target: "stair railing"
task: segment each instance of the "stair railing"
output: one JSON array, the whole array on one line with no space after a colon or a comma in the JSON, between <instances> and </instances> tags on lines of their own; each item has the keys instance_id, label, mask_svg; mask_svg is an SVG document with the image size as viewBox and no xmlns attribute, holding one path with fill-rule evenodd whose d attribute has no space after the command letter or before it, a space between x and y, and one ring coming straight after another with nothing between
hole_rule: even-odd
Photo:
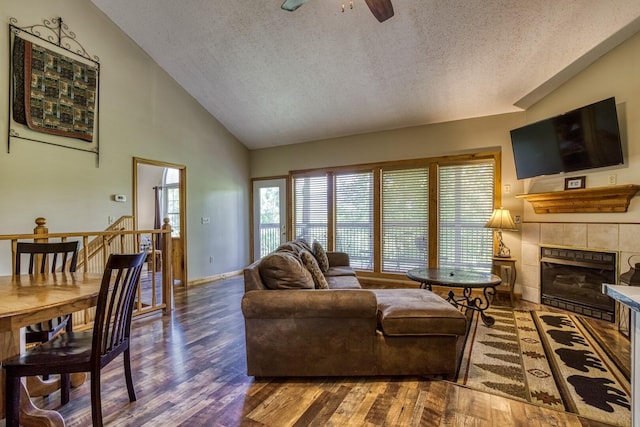
<instances>
[{"instance_id":1,"label":"stair railing","mask_svg":"<svg viewBox=\"0 0 640 427\"><path fill-rule=\"evenodd\" d=\"M0 241L7 240L11 242L12 274L15 274L15 263L17 242L23 240L46 243L49 239L62 241L77 238L81 241L76 272L102 273L109 255L113 253L136 253L141 251L141 237L150 238L152 244L148 250L146 269L142 274L133 315L138 316L162 310L165 313L169 313L173 307L172 239L169 219L165 217L162 229L144 230L133 230L133 216L124 216L117 220L106 231L49 233L45 218L40 217L35 220L36 226L32 233L7 235L0 235ZM74 328L90 327L93 321L95 309L87 309L73 314ZM156 240L161 240L161 249L157 251Z\"/></svg>"}]
</instances>

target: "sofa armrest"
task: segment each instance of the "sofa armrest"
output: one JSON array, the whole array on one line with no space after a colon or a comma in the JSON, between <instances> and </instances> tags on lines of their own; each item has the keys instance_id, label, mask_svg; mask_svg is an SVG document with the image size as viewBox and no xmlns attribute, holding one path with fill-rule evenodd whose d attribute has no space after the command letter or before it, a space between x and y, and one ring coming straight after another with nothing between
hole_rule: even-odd
<instances>
[{"instance_id":1,"label":"sofa armrest","mask_svg":"<svg viewBox=\"0 0 640 427\"><path fill-rule=\"evenodd\" d=\"M245 287L245 291L256 290L263 290L267 289L263 282L259 272L259 268L260 260L258 260L243 269L244 283Z\"/></svg>"},{"instance_id":2,"label":"sofa armrest","mask_svg":"<svg viewBox=\"0 0 640 427\"><path fill-rule=\"evenodd\" d=\"M350 262L349 255L344 252L328 251L326 252L330 267L345 266L349 266Z\"/></svg>"},{"instance_id":3,"label":"sofa armrest","mask_svg":"<svg viewBox=\"0 0 640 427\"><path fill-rule=\"evenodd\" d=\"M242 310L244 315L247 365L247 375L260 377L299 376L347 376L371 375L376 373L374 342L377 338L376 295L369 290L254 290L245 293L242 300Z\"/></svg>"},{"instance_id":4,"label":"sofa armrest","mask_svg":"<svg viewBox=\"0 0 640 427\"><path fill-rule=\"evenodd\" d=\"M377 298L373 292L366 290L265 290L263 291L250 291L245 293L242 300L242 311L245 318L271 319L294 318L376 318L377 308Z\"/></svg>"}]
</instances>

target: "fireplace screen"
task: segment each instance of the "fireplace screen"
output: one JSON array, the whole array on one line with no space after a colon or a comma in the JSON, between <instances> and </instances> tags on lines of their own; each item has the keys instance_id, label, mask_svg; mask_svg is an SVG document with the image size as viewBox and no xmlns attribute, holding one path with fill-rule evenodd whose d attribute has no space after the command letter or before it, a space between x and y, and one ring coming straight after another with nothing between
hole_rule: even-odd
<instances>
[{"instance_id":1,"label":"fireplace screen","mask_svg":"<svg viewBox=\"0 0 640 427\"><path fill-rule=\"evenodd\" d=\"M616 252L598 252L559 248L541 247L541 303L596 318L614 322L615 318L615 301L602 293L602 283L616 284Z\"/></svg>"}]
</instances>

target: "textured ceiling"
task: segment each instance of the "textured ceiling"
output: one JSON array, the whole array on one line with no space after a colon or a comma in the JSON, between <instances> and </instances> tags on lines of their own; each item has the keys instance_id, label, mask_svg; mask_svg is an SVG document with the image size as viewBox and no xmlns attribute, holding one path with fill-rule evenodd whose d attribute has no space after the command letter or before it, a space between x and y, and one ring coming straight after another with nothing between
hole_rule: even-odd
<instances>
[{"instance_id":1,"label":"textured ceiling","mask_svg":"<svg viewBox=\"0 0 640 427\"><path fill-rule=\"evenodd\" d=\"M619 42L640 29L640 0L393 0L396 16L381 24L371 14L363 0L354 0L355 9L341 12L342 0L310 0L294 13L280 10L281 0L91 0L248 148L252 149L516 111L526 107Z\"/></svg>"}]
</instances>

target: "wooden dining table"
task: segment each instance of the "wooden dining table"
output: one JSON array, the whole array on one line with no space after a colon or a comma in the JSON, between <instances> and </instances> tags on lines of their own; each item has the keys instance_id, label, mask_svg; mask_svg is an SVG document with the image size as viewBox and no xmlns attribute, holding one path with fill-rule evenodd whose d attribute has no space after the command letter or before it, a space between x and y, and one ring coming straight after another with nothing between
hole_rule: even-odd
<instances>
[{"instance_id":1,"label":"wooden dining table","mask_svg":"<svg viewBox=\"0 0 640 427\"><path fill-rule=\"evenodd\" d=\"M25 349L24 327L88 308L96 306L102 278L102 274L77 273L51 273L43 275L32 275L0 276L0 362L21 353ZM64 421L59 413L55 411L38 409L32 403L27 389L23 384L21 392L20 424L26 426L37 425L64 426ZM0 374L0 419L4 419L5 384L4 369Z\"/></svg>"}]
</instances>

